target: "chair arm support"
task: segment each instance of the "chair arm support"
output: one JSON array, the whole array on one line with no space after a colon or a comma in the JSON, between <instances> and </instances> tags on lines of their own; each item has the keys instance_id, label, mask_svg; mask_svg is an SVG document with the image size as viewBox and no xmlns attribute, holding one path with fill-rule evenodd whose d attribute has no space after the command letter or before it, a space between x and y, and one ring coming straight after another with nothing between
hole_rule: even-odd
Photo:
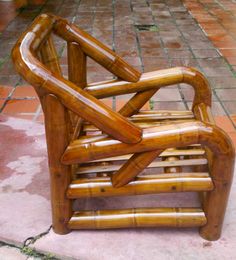
<instances>
[{"instance_id":1,"label":"chair arm support","mask_svg":"<svg viewBox=\"0 0 236 260\"><path fill-rule=\"evenodd\" d=\"M175 84L184 83L191 85L194 89L195 95L193 102L193 107L197 104L201 103L205 103L206 105L211 106L211 89L209 84L206 78L197 70L193 68L183 67L177 67L168 69L151 72L147 73L143 73L139 81L135 83L128 82L122 81L114 81L110 83L106 83L101 85L96 85L88 86L86 89L90 94L98 98L103 98L112 96L138 92L137 95L139 94L139 101L143 95L143 104L145 104L157 90L163 87ZM143 91L143 94L139 93ZM149 94L146 92L149 91Z\"/></svg>"},{"instance_id":2,"label":"chair arm support","mask_svg":"<svg viewBox=\"0 0 236 260\"><path fill-rule=\"evenodd\" d=\"M234 149L230 139L221 129L216 126L193 120L192 122L180 123L166 125L144 129L142 141L135 144L125 144L113 139L102 136L99 141L99 136L94 142L93 139L81 142L80 140L73 141L66 150L62 158L62 162L65 164L82 163L103 158L144 152L158 150L164 150L173 147L183 147L194 144L201 144L206 146L214 152L215 156L222 156L226 158L234 158Z\"/></svg>"}]
</instances>

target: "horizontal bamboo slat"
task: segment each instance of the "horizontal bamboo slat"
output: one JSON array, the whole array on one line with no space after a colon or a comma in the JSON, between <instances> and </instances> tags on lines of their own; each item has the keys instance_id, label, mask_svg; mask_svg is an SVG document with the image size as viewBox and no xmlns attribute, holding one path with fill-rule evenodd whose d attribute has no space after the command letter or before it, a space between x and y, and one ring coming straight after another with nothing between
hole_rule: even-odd
<instances>
[{"instance_id":1,"label":"horizontal bamboo slat","mask_svg":"<svg viewBox=\"0 0 236 260\"><path fill-rule=\"evenodd\" d=\"M123 196L127 195L150 194L172 192L197 191L205 191L213 189L213 185L209 174L205 172L206 173L182 173L164 174L141 176L137 176L135 180L122 187L118 188L114 188L109 177L99 177L87 179L88 178L82 179L74 180L69 186L67 193L67 197L71 199L79 198L92 197Z\"/></svg>"},{"instance_id":2,"label":"horizontal bamboo slat","mask_svg":"<svg viewBox=\"0 0 236 260\"><path fill-rule=\"evenodd\" d=\"M156 161L151 163L146 167L150 168L165 167L184 166L204 165L208 164L207 163L207 159L203 158L198 158L200 159L186 159L175 161ZM98 165L84 166L80 166L79 170L75 173L77 174L94 173L105 172L109 172L118 171L122 166L122 164L117 164L115 165Z\"/></svg>"},{"instance_id":3,"label":"horizontal bamboo slat","mask_svg":"<svg viewBox=\"0 0 236 260\"><path fill-rule=\"evenodd\" d=\"M158 156L161 157L178 156L186 156L199 155L203 155L205 154L205 150L200 148L201 149L167 149ZM132 156L130 155L122 155L124 156L110 157L93 161L91 162L101 162L116 161L120 161L129 159Z\"/></svg>"},{"instance_id":4,"label":"horizontal bamboo slat","mask_svg":"<svg viewBox=\"0 0 236 260\"><path fill-rule=\"evenodd\" d=\"M140 121L145 120L149 121L158 120L177 119L193 119L194 117L192 111L171 111L163 110L161 111L141 111L137 114L136 114L131 117L132 121Z\"/></svg>"},{"instance_id":5,"label":"horizontal bamboo slat","mask_svg":"<svg viewBox=\"0 0 236 260\"><path fill-rule=\"evenodd\" d=\"M75 212L68 224L69 229L96 229L119 228L142 227L196 227L205 225L207 221L204 212L199 208L139 208L135 209L110 210L90 211L85 211Z\"/></svg>"}]
</instances>

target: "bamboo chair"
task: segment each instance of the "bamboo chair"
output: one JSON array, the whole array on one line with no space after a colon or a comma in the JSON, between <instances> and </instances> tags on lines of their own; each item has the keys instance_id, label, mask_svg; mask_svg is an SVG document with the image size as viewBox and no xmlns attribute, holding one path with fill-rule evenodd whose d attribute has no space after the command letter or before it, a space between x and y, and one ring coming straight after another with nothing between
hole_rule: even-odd
<instances>
[{"instance_id":1,"label":"bamboo chair","mask_svg":"<svg viewBox=\"0 0 236 260\"><path fill-rule=\"evenodd\" d=\"M234 158L234 149L229 138L222 130L215 126L210 110L211 104L211 92L207 81L202 74L192 68L180 67L162 70L141 74L101 43L74 25L56 16L43 14L39 16L17 42L12 52L12 57L17 70L37 91L44 112L51 185L52 220L54 231L59 234L65 234L74 229L95 229L162 226L179 227L199 227L200 235L207 240L217 240L220 236L233 174ZM72 212L72 200L80 198L103 197L192 191L201 194L201 208L146 208ZM140 111L143 105L162 87L185 82L195 89L192 111ZM86 84L86 59L87 55L115 75L118 79L100 83ZM51 34L57 34L67 42L68 55L69 79L63 78ZM98 99L128 93L136 93L118 112L113 111ZM158 168L160 173L153 175L141 175L142 171L147 168Z\"/></svg>"}]
</instances>

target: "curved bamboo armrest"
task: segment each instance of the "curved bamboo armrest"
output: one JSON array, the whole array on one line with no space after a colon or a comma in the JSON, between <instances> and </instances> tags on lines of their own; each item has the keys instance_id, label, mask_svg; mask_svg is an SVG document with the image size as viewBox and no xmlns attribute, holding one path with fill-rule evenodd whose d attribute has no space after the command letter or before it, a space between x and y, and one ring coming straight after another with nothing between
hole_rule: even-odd
<instances>
[{"instance_id":1,"label":"curved bamboo armrest","mask_svg":"<svg viewBox=\"0 0 236 260\"><path fill-rule=\"evenodd\" d=\"M44 42L51 30L55 21L48 16L42 15L37 19L36 19L30 27L21 37L17 42L12 51L12 57L17 71L31 84L38 89L44 89L47 93L51 93L57 96L64 105L66 107L81 117L90 122L109 135L118 140L125 143L136 143L140 141L142 137L142 130L130 122L118 113L115 112L103 103L81 89L80 89L74 84L58 75L54 74L45 67L36 57L36 52L40 45Z\"/></svg>"},{"instance_id":2,"label":"curved bamboo armrest","mask_svg":"<svg viewBox=\"0 0 236 260\"><path fill-rule=\"evenodd\" d=\"M201 144L208 147L217 156L221 156L230 159L234 158L235 153L233 145L230 139L226 133L218 127L214 125L195 120L191 121L193 122L179 123L166 125L144 129L142 141L135 144L125 144L110 138L103 135L95 137L89 137L85 139L72 141L62 157L62 162L67 165L67 164L82 163L95 160L128 154L141 153L151 151L164 150L173 147L183 147L195 144ZM222 160L222 166L224 164Z\"/></svg>"},{"instance_id":3,"label":"curved bamboo armrest","mask_svg":"<svg viewBox=\"0 0 236 260\"><path fill-rule=\"evenodd\" d=\"M134 83L116 80L111 81L98 84L90 84L86 89L89 93L98 98L103 98L116 95L121 95L129 93L143 92L154 90L153 94L149 98L156 92L159 88L175 84L184 83L191 85L194 89L195 93L193 104L193 107L200 103L204 103L209 106L211 106L211 89L209 84L207 80L202 73L197 70L193 68L185 67L176 67L174 68L166 69L144 73L141 76L138 82ZM147 97L144 104L148 101Z\"/></svg>"}]
</instances>

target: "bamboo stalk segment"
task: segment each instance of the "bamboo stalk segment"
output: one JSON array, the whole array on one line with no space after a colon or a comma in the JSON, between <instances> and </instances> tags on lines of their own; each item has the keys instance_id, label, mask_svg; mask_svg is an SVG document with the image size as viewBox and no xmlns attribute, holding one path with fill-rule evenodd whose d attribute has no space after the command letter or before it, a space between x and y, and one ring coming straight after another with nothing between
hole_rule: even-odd
<instances>
[{"instance_id":1,"label":"bamboo stalk segment","mask_svg":"<svg viewBox=\"0 0 236 260\"><path fill-rule=\"evenodd\" d=\"M75 212L68 224L68 227L72 229L97 229L118 228L151 227L196 227L205 225L207 221L204 212L199 208L138 208L134 209L111 210L89 211L85 211Z\"/></svg>"},{"instance_id":2,"label":"bamboo stalk segment","mask_svg":"<svg viewBox=\"0 0 236 260\"><path fill-rule=\"evenodd\" d=\"M190 122L193 120L191 119L179 119L171 120L165 119L167 120L161 120L155 121L155 120L148 122L146 121L149 121L144 119L143 121L137 120L133 120L131 117L130 120L134 125L143 129L148 128L157 127L155 126L160 126L168 124L181 123ZM83 124L83 131L88 132L99 132L100 130L96 127L93 125L89 124L85 124L84 126Z\"/></svg>"},{"instance_id":3,"label":"bamboo stalk segment","mask_svg":"<svg viewBox=\"0 0 236 260\"><path fill-rule=\"evenodd\" d=\"M188 159L169 161L155 161L146 166L147 168L174 167L189 166L202 165L206 165L207 163L207 159L203 158L198 158L200 159ZM103 165L102 166L99 162L98 164L94 164L90 165L80 166L76 174L95 173L104 172L108 172L121 171L123 165L122 163ZM132 158L136 160L134 161L138 161L139 158L141 158L140 160L146 163L149 162L149 159L145 158L144 154L145 155L149 155L150 154L151 156L150 161L153 157L155 159L158 153L156 150L149 153L148 152L143 154L143 153L138 154ZM135 167L129 162L128 165L130 165L128 168L130 169L131 165ZM131 158L128 160L131 160L132 156ZM142 166L139 167L142 168Z\"/></svg>"},{"instance_id":4,"label":"bamboo stalk segment","mask_svg":"<svg viewBox=\"0 0 236 260\"><path fill-rule=\"evenodd\" d=\"M118 188L122 186L123 186L131 181L147 167L162 151L158 150L154 151L135 154L134 154L119 170L113 174L112 179L112 183L113 187Z\"/></svg>"},{"instance_id":5,"label":"bamboo stalk segment","mask_svg":"<svg viewBox=\"0 0 236 260\"><path fill-rule=\"evenodd\" d=\"M202 227L199 231L201 236L206 239L212 241L219 239L222 231L222 227L227 205L229 195L233 177L235 156L235 152L234 147L230 138L225 132L218 128L217 138L219 141L225 143L223 147L227 147L227 152L216 155L214 150L206 150L209 162L209 166L210 172L214 185L214 189L203 196L203 207L207 217L208 221L206 225ZM214 124L214 120L211 113L209 107L204 104L200 104L194 107L194 111L198 119L208 123Z\"/></svg>"},{"instance_id":6,"label":"bamboo stalk segment","mask_svg":"<svg viewBox=\"0 0 236 260\"><path fill-rule=\"evenodd\" d=\"M143 92L155 89L159 89L161 87L169 86L174 84L185 83L189 84L193 87L195 92L195 96L193 102L193 107L198 104L203 103L207 105L207 106L211 106L211 89L209 84L205 77L199 72L195 68L179 67L174 68L166 69L162 70L144 73L141 76L138 82L134 83L133 82L117 81L105 84L88 86L86 89L89 93L98 98L103 98L116 95L121 95L131 93L139 92ZM144 105L148 100L143 99ZM149 96L145 93L146 97Z\"/></svg>"},{"instance_id":7,"label":"bamboo stalk segment","mask_svg":"<svg viewBox=\"0 0 236 260\"><path fill-rule=\"evenodd\" d=\"M56 51L53 41L51 36L49 36L42 46L40 51L43 63L54 73L59 76L61 75L61 70L58 57Z\"/></svg>"},{"instance_id":8,"label":"bamboo stalk segment","mask_svg":"<svg viewBox=\"0 0 236 260\"><path fill-rule=\"evenodd\" d=\"M198 191L205 191L213 189L213 185L210 177L208 173L175 173L173 174L164 174L141 176L137 176L135 180L122 187L118 188L114 188L109 177L105 177L86 179L79 179L72 181L67 191L67 197L71 199L91 197L98 197L121 196L131 195L146 194L150 194L170 192Z\"/></svg>"},{"instance_id":9,"label":"bamboo stalk segment","mask_svg":"<svg viewBox=\"0 0 236 260\"><path fill-rule=\"evenodd\" d=\"M80 30L78 27L73 24L69 24L64 20L61 19L56 21L54 28L54 32L63 38L68 41L75 42L79 43L81 46L83 51L90 57L96 61L108 70L119 78L127 81L136 82L139 80L141 73L135 69L131 66L115 53L106 46L90 35L84 31Z\"/></svg>"},{"instance_id":10,"label":"bamboo stalk segment","mask_svg":"<svg viewBox=\"0 0 236 260\"><path fill-rule=\"evenodd\" d=\"M191 144L202 144L208 146L217 155L230 152L228 150L231 145L226 137L220 129L211 125L206 125L198 121L191 121L193 122L161 126L148 129L144 129L142 139L139 143L133 144L126 144L107 138L102 138L101 141L96 141L89 144L82 143L78 140L71 143L66 150L62 158L63 163L67 164L72 163L81 163L104 158L110 156L116 156L133 153L150 151L160 149L164 150L171 147L185 147ZM218 135L222 135L222 142L218 142Z\"/></svg>"},{"instance_id":11,"label":"bamboo stalk segment","mask_svg":"<svg viewBox=\"0 0 236 260\"><path fill-rule=\"evenodd\" d=\"M150 90L142 92L139 92L134 95L119 111L119 113L126 117L129 117L137 113L150 99L157 91L159 89L153 89L155 90Z\"/></svg>"},{"instance_id":12,"label":"bamboo stalk segment","mask_svg":"<svg viewBox=\"0 0 236 260\"><path fill-rule=\"evenodd\" d=\"M86 60L86 56L84 52L82 51L81 47L78 43L74 42L69 42L67 43L68 61L68 72L69 80L71 81L79 87L82 88L86 87L87 83L87 75Z\"/></svg>"},{"instance_id":13,"label":"bamboo stalk segment","mask_svg":"<svg viewBox=\"0 0 236 260\"><path fill-rule=\"evenodd\" d=\"M182 156L203 155L205 154L205 150L200 148L196 149L194 149L191 147L188 148L190 149L176 149L170 148L172 149L167 149L158 156L161 157L178 156ZM110 157L93 161L91 162L99 162L114 161L118 161L127 160L133 155L122 155L124 156Z\"/></svg>"},{"instance_id":14,"label":"bamboo stalk segment","mask_svg":"<svg viewBox=\"0 0 236 260\"><path fill-rule=\"evenodd\" d=\"M194 116L192 111L172 111L160 110L158 111L141 111L137 114L134 115L130 118L134 121L136 121L141 120L139 121L145 120L150 121L157 120L176 119L194 119Z\"/></svg>"},{"instance_id":15,"label":"bamboo stalk segment","mask_svg":"<svg viewBox=\"0 0 236 260\"><path fill-rule=\"evenodd\" d=\"M75 84L77 86L83 89L87 84L86 60L86 56L82 50L80 45L74 42L69 42L67 43L68 63L68 74L69 80ZM73 128L72 140L75 140L79 135L82 129L83 120L74 113L70 111L70 117Z\"/></svg>"},{"instance_id":16,"label":"bamboo stalk segment","mask_svg":"<svg viewBox=\"0 0 236 260\"><path fill-rule=\"evenodd\" d=\"M53 228L55 232L61 234L65 234L70 232L66 224L70 218L72 214L72 201L67 198L66 197L65 193L69 184L71 181L71 170L70 166L66 166L60 163L60 158L63 152L68 144L69 140L68 121L67 112L63 105L58 101L57 97L52 95L48 95L44 97L45 111L45 124L47 144L48 154L48 158L50 173L51 192L52 210L52 216ZM57 116L53 116L55 112Z\"/></svg>"}]
</instances>

